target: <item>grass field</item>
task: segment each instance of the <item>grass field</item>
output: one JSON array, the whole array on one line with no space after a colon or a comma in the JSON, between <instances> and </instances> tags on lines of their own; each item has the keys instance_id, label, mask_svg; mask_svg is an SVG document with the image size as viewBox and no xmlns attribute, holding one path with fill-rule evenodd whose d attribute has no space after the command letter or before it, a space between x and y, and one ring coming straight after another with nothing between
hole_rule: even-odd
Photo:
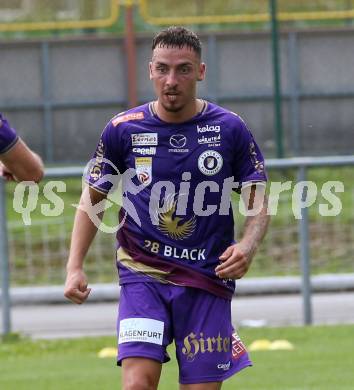
<instances>
[{"instance_id":1,"label":"grass field","mask_svg":"<svg viewBox=\"0 0 354 390\"><path fill-rule=\"evenodd\" d=\"M177 2L169 0L146 1L150 16L158 17L185 16L216 15L259 14L269 12L269 0L226 0L222 1L210 0L200 0L196 1L184 0ZM349 0L315 0L311 1L301 0L278 0L277 4L279 12L312 12L317 11L324 12L353 10L353 2ZM119 20L110 27L101 28L57 30L29 31L20 33L24 38L51 37L64 37L69 35L96 34L94 33L124 34L124 8L121 6ZM340 27L353 24L351 19L319 20L302 20L300 17L298 21L285 23L281 25L302 28L308 28L321 26L330 27ZM55 17L55 3L50 7L44 6L51 3L47 0L32 0L32 3L38 3L37 7L33 7L31 15L26 12L26 21L45 21ZM269 22L250 22L248 23L218 23L210 25L202 25L204 29L220 30L229 29L240 30L244 29L248 30L269 29ZM151 32L161 28L150 24L144 20L138 6L135 13L135 29L140 32ZM100 19L104 15L108 15L110 1L90 1L93 11L85 7L89 15L95 15L95 3L101 3ZM0 32L0 37L5 39L18 37L19 32ZM81 6L81 18L86 19L85 12ZM201 25L195 25L193 29L200 29ZM63 4L59 2L59 9Z\"/></svg>"},{"instance_id":2,"label":"grass field","mask_svg":"<svg viewBox=\"0 0 354 390\"><path fill-rule=\"evenodd\" d=\"M239 333L247 346L256 339L288 339L296 348L292 351L253 351L251 355L254 365L225 382L223 389L262 390L353 390L354 372L353 368L354 352L352 345L354 326L331 326L329 327L305 327L241 329ZM21 340L14 342L0 343L0 390L71 390L75 389L96 390L120 389L120 369L116 368L114 358L100 359L96 355L101 348L115 346L115 338L111 337L102 338L86 338L70 340L44 341ZM159 389L164 390L177 389L177 367L172 347L169 352L173 360L164 366L161 382Z\"/></svg>"}]
</instances>

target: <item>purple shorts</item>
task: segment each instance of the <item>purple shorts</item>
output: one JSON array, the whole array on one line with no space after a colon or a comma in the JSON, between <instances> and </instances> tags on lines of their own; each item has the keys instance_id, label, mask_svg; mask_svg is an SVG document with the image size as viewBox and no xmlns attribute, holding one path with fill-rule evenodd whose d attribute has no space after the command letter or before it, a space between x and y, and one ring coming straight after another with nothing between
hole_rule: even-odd
<instances>
[{"instance_id":1,"label":"purple shorts","mask_svg":"<svg viewBox=\"0 0 354 390\"><path fill-rule=\"evenodd\" d=\"M223 381L245 367L252 365L244 345L233 328L231 320L231 302L199 289L158 283L140 283L123 284L121 291L117 326L118 336L118 365L124 358L133 357L146 357L163 363L170 360L165 348L175 340L177 358L179 366L179 380L181 384L190 384Z\"/></svg>"}]
</instances>

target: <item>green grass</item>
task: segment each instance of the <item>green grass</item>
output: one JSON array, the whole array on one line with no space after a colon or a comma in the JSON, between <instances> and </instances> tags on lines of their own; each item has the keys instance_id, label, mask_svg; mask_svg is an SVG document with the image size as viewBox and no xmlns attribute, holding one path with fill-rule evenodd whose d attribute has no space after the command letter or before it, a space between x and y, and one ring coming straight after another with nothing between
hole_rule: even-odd
<instances>
[{"instance_id":1,"label":"green grass","mask_svg":"<svg viewBox=\"0 0 354 390\"><path fill-rule=\"evenodd\" d=\"M245 370L225 382L223 389L266 390L347 390L353 389L354 373L352 365L354 358L354 351L352 344L354 326L324 326L320 327L304 327L241 329L239 333L246 345L257 339L288 339L296 348L292 351L255 351L251 353L254 366ZM120 389L120 369L116 367L114 358L98 359L97 352L104 347L114 347L116 343L114 336L101 338L86 338L70 340L42 341L21 340L16 342L0 343L0 388L6 390L65 390L80 389L91 390ZM178 370L173 349L170 347L171 362L164 365L161 381L159 389L166 390L178 389L177 374Z\"/></svg>"},{"instance_id":2,"label":"green grass","mask_svg":"<svg viewBox=\"0 0 354 390\"><path fill-rule=\"evenodd\" d=\"M147 1L150 16L161 17L180 16L178 17L208 15L260 14L269 12L269 0L225 0L221 2L213 0L194 1L184 0L177 2L171 0ZM111 27L101 28L45 30L19 32L0 32L0 38L4 39L23 38L46 38L55 37L64 38L70 36L105 34L123 35L125 30L125 9L121 6L118 19ZM292 1L288 0L279 0L278 5L279 12L300 12L353 10L353 4L352 0L338 0L334 1L324 0L309 1L303 0ZM193 29L202 31L209 30L232 30L236 31L243 30L249 31L256 30L269 30L269 22L249 22L247 23L221 23L192 25ZM335 27L344 27L353 25L353 19L305 20L300 19L296 21L281 22L281 27L305 28L320 27L330 28ZM139 32L151 32L160 30L161 26L148 24L143 18L138 6L134 13L135 29ZM44 10L40 13L38 8L30 15L29 20L49 20L54 15L48 15L48 10L51 14L55 8Z\"/></svg>"}]
</instances>

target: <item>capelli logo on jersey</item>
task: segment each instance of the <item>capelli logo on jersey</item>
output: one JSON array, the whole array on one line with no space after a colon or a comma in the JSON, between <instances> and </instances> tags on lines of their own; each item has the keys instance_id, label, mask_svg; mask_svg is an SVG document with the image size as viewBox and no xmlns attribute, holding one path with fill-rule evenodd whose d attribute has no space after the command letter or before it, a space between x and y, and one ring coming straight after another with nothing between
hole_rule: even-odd
<instances>
[{"instance_id":1,"label":"capelli logo on jersey","mask_svg":"<svg viewBox=\"0 0 354 390\"><path fill-rule=\"evenodd\" d=\"M146 148L134 148L132 149L133 153L136 153L142 155L155 155L156 153L156 147L148 147Z\"/></svg>"},{"instance_id":2,"label":"capelli logo on jersey","mask_svg":"<svg viewBox=\"0 0 354 390\"><path fill-rule=\"evenodd\" d=\"M217 125L216 126L212 125L206 125L202 127L201 128L198 124L197 126L197 131L200 135L200 133L205 133L212 132L219 133L221 130L221 126Z\"/></svg>"},{"instance_id":3,"label":"capelli logo on jersey","mask_svg":"<svg viewBox=\"0 0 354 390\"><path fill-rule=\"evenodd\" d=\"M227 362L229 363L222 363L217 365L217 367L219 370L223 370L225 371L229 370L231 365L231 361Z\"/></svg>"}]
</instances>

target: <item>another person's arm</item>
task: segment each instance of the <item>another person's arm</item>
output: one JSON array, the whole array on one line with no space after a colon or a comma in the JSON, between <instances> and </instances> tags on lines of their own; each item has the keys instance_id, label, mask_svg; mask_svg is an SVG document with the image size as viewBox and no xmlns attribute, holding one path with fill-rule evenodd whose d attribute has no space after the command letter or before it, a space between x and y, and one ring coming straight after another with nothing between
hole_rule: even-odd
<instances>
[{"instance_id":1,"label":"another person's arm","mask_svg":"<svg viewBox=\"0 0 354 390\"><path fill-rule=\"evenodd\" d=\"M241 191L244 203L249 211L255 210L259 211L255 215L246 217L242 239L237 243L228 247L220 257L221 264L217 266L215 270L217 275L221 278L240 279L245 275L249 268L253 258L267 230L270 219L269 215L267 213L267 197L262 189L257 191L258 186L254 185L247 187Z\"/></svg>"},{"instance_id":2,"label":"another person's arm","mask_svg":"<svg viewBox=\"0 0 354 390\"><path fill-rule=\"evenodd\" d=\"M9 180L24 181L33 181L38 183L43 177L44 172L43 167L43 163L40 157L29 149L27 145L20 138L15 145L9 150L3 154L0 154L0 175Z\"/></svg>"},{"instance_id":3,"label":"another person's arm","mask_svg":"<svg viewBox=\"0 0 354 390\"><path fill-rule=\"evenodd\" d=\"M87 287L88 284L86 275L83 269L84 260L88 250L97 232L97 228L86 212L78 208L75 217L71 239L71 243L69 257L66 268L67 274L64 292L65 297L77 304L82 304L87 298L91 290L91 289ZM84 205L87 208L105 199L107 196L99 192L90 187L86 187L83 192L80 201L80 205ZM103 213L99 216L102 220Z\"/></svg>"},{"instance_id":4,"label":"another person's arm","mask_svg":"<svg viewBox=\"0 0 354 390\"><path fill-rule=\"evenodd\" d=\"M16 130L11 127L5 118L4 119L0 113L0 176L4 176L7 180L28 181L32 181L39 182L43 176L43 164L41 158L36 154L30 150L23 140L17 135Z\"/></svg>"}]
</instances>

